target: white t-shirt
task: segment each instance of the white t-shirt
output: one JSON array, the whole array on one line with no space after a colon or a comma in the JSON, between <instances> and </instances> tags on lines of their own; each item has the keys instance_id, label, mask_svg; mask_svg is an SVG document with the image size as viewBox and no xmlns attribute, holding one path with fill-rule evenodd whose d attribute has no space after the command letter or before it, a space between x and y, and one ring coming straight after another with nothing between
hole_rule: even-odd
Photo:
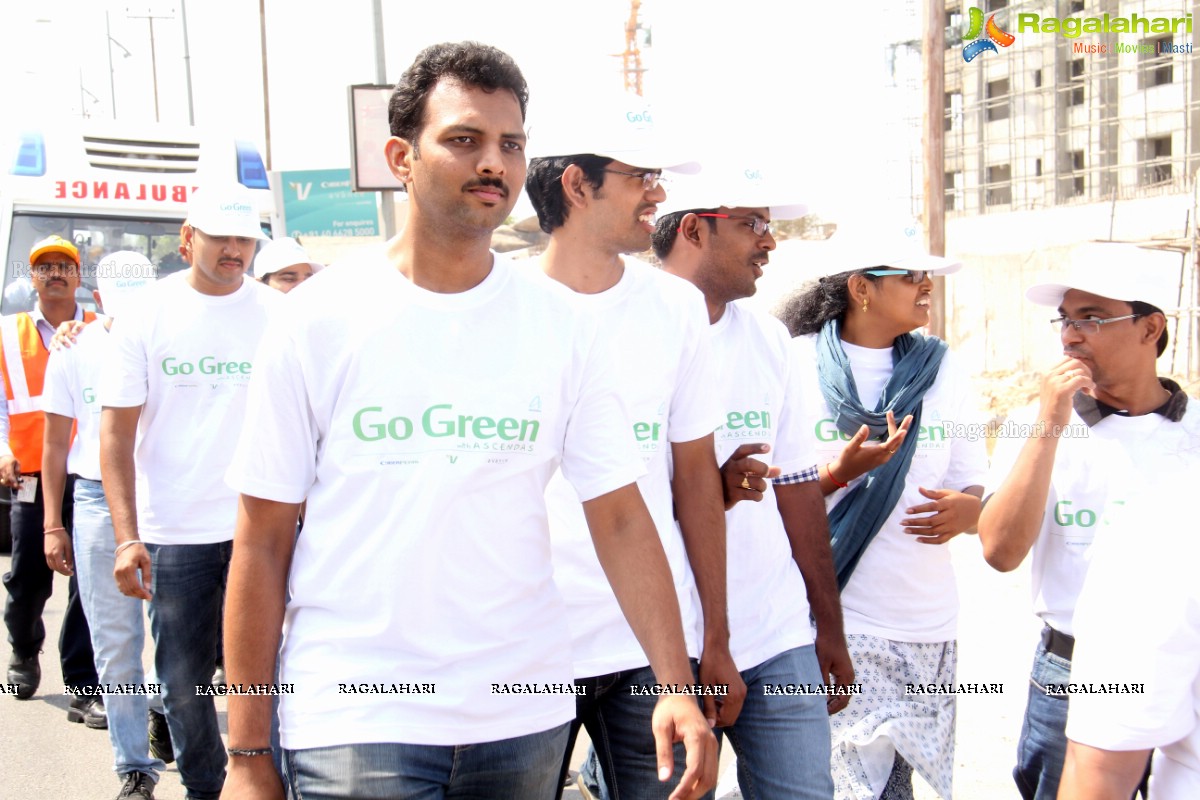
<instances>
[{"instance_id":1,"label":"white t-shirt","mask_svg":"<svg viewBox=\"0 0 1200 800\"><path fill-rule=\"evenodd\" d=\"M930 643L956 639L958 601L956 581L948 547L921 543L915 535L905 533L900 521L911 516L906 509L931 502L918 488L963 490L971 486L983 486L987 468L986 443L982 437L952 436L956 425L980 425L977 399L954 352L945 353L936 378L924 396L919 429L909 432L919 438L901 496L877 535L867 547L841 595L846 633L871 635L896 641ZM808 366L806 393L819 409L805 427L815 442L819 464L834 461L851 437L838 431L833 414L821 394L816 363L815 335L794 339ZM864 407L874 408L893 370L893 350L864 348L842 341ZM830 510L864 478L860 477L825 498Z\"/></svg>"},{"instance_id":2,"label":"white t-shirt","mask_svg":"<svg viewBox=\"0 0 1200 800\"><path fill-rule=\"evenodd\" d=\"M777 319L732 302L712 328L714 367L719 379L712 388L721 401L724 424L716 431L717 461L722 465L740 445L758 443L770 444L771 451L758 457L789 475L814 467L817 458L810 442L803 434L802 366L795 359L786 328ZM793 555L770 481L761 502L741 501L726 513L727 539L727 593L731 653L739 671L749 669L784 651L813 643L806 586Z\"/></svg>"},{"instance_id":3,"label":"white t-shirt","mask_svg":"<svg viewBox=\"0 0 1200 800\"><path fill-rule=\"evenodd\" d=\"M142 541L155 544L206 544L231 540L235 521L237 496L222 480L241 429L254 356L272 310L285 296L249 278L232 295L216 296L199 293L186 282L186 272L166 277L151 286L138 298L137 304L113 323L110 359L101 380L100 400L103 406L128 408L142 405L135 453L138 529Z\"/></svg>"},{"instance_id":4,"label":"white t-shirt","mask_svg":"<svg viewBox=\"0 0 1200 800\"><path fill-rule=\"evenodd\" d=\"M103 321L98 321L85 327L71 348L51 351L46 369L43 393L43 411L75 419L78 426L67 457L67 473L98 482L101 478L99 456L99 432L101 408L97 394L112 338Z\"/></svg>"},{"instance_id":5,"label":"white t-shirt","mask_svg":"<svg viewBox=\"0 0 1200 800\"><path fill-rule=\"evenodd\" d=\"M1032 581L1034 612L1048 625L1070 636L1075 633L1072 619L1078 595L1088 568L1089 551L1095 532L1109 505L1127 501L1132 469L1135 475L1168 477L1177 470L1190 443L1200 440L1200 402L1190 401L1183 419L1175 423L1156 413L1130 417L1111 413L1090 428L1074 411L1058 442L1045 513L1033 548ZM997 438L988 485L990 492L999 487L1013 467L1028 437L1014 435ZM1038 408L1034 405L1013 413L1005 428L1018 432L1034 430Z\"/></svg>"},{"instance_id":6,"label":"white t-shirt","mask_svg":"<svg viewBox=\"0 0 1200 800\"><path fill-rule=\"evenodd\" d=\"M702 294L691 283L628 257L624 273L616 286L597 294L571 293L574 302L596 316L604 346L612 349L616 383L632 424L633 440L647 471L637 483L657 528L672 571L689 655L698 659L700 614L695 584L679 527L674 518L669 444L692 441L710 435L721 420L713 389L716 383L709 357L708 315ZM568 608L576 678L587 678L646 666L648 660L623 614L596 555L578 494L558 471L547 486L546 499L550 521L555 577ZM528 266L538 279L550 280L535 263Z\"/></svg>"},{"instance_id":7,"label":"white t-shirt","mask_svg":"<svg viewBox=\"0 0 1200 800\"><path fill-rule=\"evenodd\" d=\"M1092 558L1074 616L1076 643L1072 667L1071 683L1126 686L1139 683L1145 693L1072 693L1066 731L1068 738L1103 750L1123 751L1156 748L1151 774L1150 796L1156 800L1193 800L1200 797L1200 582L1195 575L1200 549L1194 524L1181 524L1189 496L1200 482L1200 463L1188 469L1131 490L1125 508L1111 508L1091 549Z\"/></svg>"},{"instance_id":8,"label":"white t-shirt","mask_svg":"<svg viewBox=\"0 0 1200 800\"><path fill-rule=\"evenodd\" d=\"M544 489L559 463L581 498L591 499L635 482L643 472L604 352L597 348L595 319L577 308L565 287L525 274L500 255L483 282L463 293L439 294L416 287L379 254L372 261L324 270L289 294L282 319L265 338L251 388L245 430L229 473L230 484L247 495L293 504L308 498L305 525L293 558L281 658L281 680L295 685L295 693L281 697L282 745L295 749L373 742L455 745L506 739L548 729L574 717L573 677L564 605L553 580ZM374 693L370 687L433 685L434 693ZM510 693L550 685L559 693ZM347 693L346 687L367 687L368 693Z\"/></svg>"}]
</instances>

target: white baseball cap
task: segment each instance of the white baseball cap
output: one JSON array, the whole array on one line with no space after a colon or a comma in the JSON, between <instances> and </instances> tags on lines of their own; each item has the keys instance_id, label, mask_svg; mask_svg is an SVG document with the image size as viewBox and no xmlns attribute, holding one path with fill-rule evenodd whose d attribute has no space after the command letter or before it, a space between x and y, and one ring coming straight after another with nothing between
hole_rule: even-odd
<instances>
[{"instance_id":1,"label":"white baseball cap","mask_svg":"<svg viewBox=\"0 0 1200 800\"><path fill-rule=\"evenodd\" d=\"M679 138L669 136L656 126L654 114L646 99L637 95L627 94L609 101L598 101L589 107L592 113L574 114L556 114L548 119L544 127L540 123L532 128L528 153L531 158L587 154L610 158L639 168L656 169L678 173L694 173L700 171L700 163L676 145Z\"/></svg>"},{"instance_id":2,"label":"white baseball cap","mask_svg":"<svg viewBox=\"0 0 1200 800\"><path fill-rule=\"evenodd\" d=\"M823 277L875 268L888 268L916 271L926 271L935 276L953 274L962 268L962 261L930 254L925 246L922 226L914 220L883 217L879 222L862 220L839 224L830 238L818 244L819 253L813 278Z\"/></svg>"},{"instance_id":3,"label":"white baseball cap","mask_svg":"<svg viewBox=\"0 0 1200 800\"><path fill-rule=\"evenodd\" d=\"M247 273L252 277L261 278L293 265L303 263L309 264L315 272L320 271L324 265L311 260L303 246L292 237L282 237L272 241L266 245L258 252L253 261Z\"/></svg>"},{"instance_id":4,"label":"white baseball cap","mask_svg":"<svg viewBox=\"0 0 1200 800\"><path fill-rule=\"evenodd\" d=\"M1176 253L1145 248L1129 243L1092 242L1075 249L1066 276L1063 280L1036 284L1026 290L1026 298L1035 304L1058 308L1067 292L1073 289L1106 298L1128 302L1145 302L1167 312L1177 309L1179 304L1178 291L1180 256Z\"/></svg>"},{"instance_id":5,"label":"white baseball cap","mask_svg":"<svg viewBox=\"0 0 1200 800\"><path fill-rule=\"evenodd\" d=\"M265 240L270 239L262 230L254 196L242 184L227 184L202 187L193 192L188 207L187 224L212 236L238 236Z\"/></svg>"},{"instance_id":6,"label":"white baseball cap","mask_svg":"<svg viewBox=\"0 0 1200 800\"><path fill-rule=\"evenodd\" d=\"M118 251L108 255L96 265L96 281L102 309L106 315L116 318L123 314L136 303L136 298L149 286L155 282L157 275L157 268L144 254L132 251Z\"/></svg>"},{"instance_id":7,"label":"white baseball cap","mask_svg":"<svg viewBox=\"0 0 1200 800\"><path fill-rule=\"evenodd\" d=\"M772 220L787 220L799 218L808 213L808 204L799 198L800 190L787 182L775 179L756 165L721 163L707 164L703 174L678 178L667 186L667 200L659 205L659 217L678 210L724 207L769 208Z\"/></svg>"}]
</instances>

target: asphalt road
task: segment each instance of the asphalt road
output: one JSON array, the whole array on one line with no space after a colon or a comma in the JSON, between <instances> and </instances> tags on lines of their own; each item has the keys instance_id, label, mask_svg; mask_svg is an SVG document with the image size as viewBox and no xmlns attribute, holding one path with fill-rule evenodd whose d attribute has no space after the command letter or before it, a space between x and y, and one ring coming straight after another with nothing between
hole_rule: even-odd
<instances>
[{"instance_id":1,"label":"asphalt road","mask_svg":"<svg viewBox=\"0 0 1200 800\"><path fill-rule=\"evenodd\" d=\"M955 796L969 800L1006 800L1017 796L1010 776L1025 700L1029 666L1040 625L1031 614L1027 566L1005 576L994 572L983 563L976 537L962 535L951 543L960 588L959 682L1003 684L1003 694L962 696L958 700ZM43 677L38 693L27 702L0 696L0 800L23 797L87 800L116 796L120 786L112 770L112 752L106 732L66 722L69 697L64 694L58 662L57 639L65 601L66 579L57 575L54 593L44 617L50 635L42 655ZM183 800L185 794L173 765L163 776L156 790L157 800ZM936 795L918 779L917 800L931 800ZM224 700L216 699L223 732L225 728ZM577 765L587 745L583 736L574 758ZM152 645L148 634L144 662L150 663ZM9 558L0 555L0 572L7 571ZM579 798L579 793L569 789L565 798ZM728 752L721 761L728 767Z\"/></svg>"}]
</instances>

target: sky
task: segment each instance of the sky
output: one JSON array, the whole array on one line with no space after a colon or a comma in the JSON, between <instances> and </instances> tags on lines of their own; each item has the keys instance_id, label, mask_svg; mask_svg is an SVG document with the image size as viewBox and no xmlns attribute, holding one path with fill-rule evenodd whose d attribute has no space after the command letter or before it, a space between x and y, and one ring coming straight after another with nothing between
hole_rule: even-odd
<instances>
[{"instance_id":1,"label":"sky","mask_svg":"<svg viewBox=\"0 0 1200 800\"><path fill-rule=\"evenodd\" d=\"M902 27L914 25L911 0L886 4L890 12L847 17L844 7L791 0L763 0L750 4L699 4L685 0L642 0L641 21L653 38L644 52L644 88L657 116L683 135L693 153L752 159L771 172L814 188L832 210L879 198L888 160L909 145L883 133L898 114L896 90L887 90L885 43ZM33 124L77 124L83 111L96 121L116 119L121 126L153 123L155 92L151 67L151 15L160 120L174 126L188 123L182 3L178 0L143 0L138 4L108 0L42 0L35 4L5 3L0 13L0 65L6 78L0 90L0 134ZM383 0L387 84L393 82L422 47L438 41L476 39L510 52L525 73L531 92L529 118L534 137L539 118L580 119L621 90L620 58L631 0L514 0L504 3L461 0L452 4ZM376 82L371 0L344 0L335 4L304 4L265 0L271 170L349 167L347 86ZM193 0L185 6L196 125L256 141L265 152L264 97L258 2L254 0Z\"/></svg>"}]
</instances>

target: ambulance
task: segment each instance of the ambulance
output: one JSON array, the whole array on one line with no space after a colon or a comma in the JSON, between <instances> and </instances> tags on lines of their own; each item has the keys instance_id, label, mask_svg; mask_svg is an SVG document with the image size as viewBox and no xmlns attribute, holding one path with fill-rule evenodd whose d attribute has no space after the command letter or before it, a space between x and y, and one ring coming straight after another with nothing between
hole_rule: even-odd
<instances>
[{"instance_id":1,"label":"ambulance","mask_svg":"<svg viewBox=\"0 0 1200 800\"><path fill-rule=\"evenodd\" d=\"M81 128L78 122L18 133L13 141L0 141L0 251L5 259L0 313L7 314L30 310L36 302L28 259L32 244L54 233L74 242L81 254L81 284L76 301L87 310L94 310L95 266L109 253L125 250L141 252L157 265L159 278L187 268L179 253L180 231L191 192L208 183L240 182L255 195L264 230L270 235L272 198L263 161L254 143L227 137L205 135L192 128L92 126ZM0 495L0 552L9 552L11 545L7 491Z\"/></svg>"},{"instance_id":2,"label":"ambulance","mask_svg":"<svg viewBox=\"0 0 1200 800\"><path fill-rule=\"evenodd\" d=\"M0 313L8 314L31 309L35 301L27 257L34 242L55 233L76 243L83 263L83 284L78 295L79 304L94 308L95 265L109 253L124 250L140 251L159 267L159 277L187 268L179 253L179 234L191 192L207 183L240 182L256 196L264 230L270 233L272 201L266 168L257 148L252 142L202 133L193 127L171 128L149 125L133 128L111 122L83 127L78 123L20 132L0 156L0 247L5 263Z\"/></svg>"}]
</instances>

